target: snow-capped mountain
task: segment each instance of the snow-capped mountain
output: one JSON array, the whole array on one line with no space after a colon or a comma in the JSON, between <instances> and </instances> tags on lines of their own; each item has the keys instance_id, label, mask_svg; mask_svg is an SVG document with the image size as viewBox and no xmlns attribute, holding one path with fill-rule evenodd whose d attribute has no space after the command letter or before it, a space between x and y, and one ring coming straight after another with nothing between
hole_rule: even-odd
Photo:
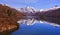
<instances>
[{"instance_id":1,"label":"snow-capped mountain","mask_svg":"<svg viewBox=\"0 0 60 35\"><path fill-rule=\"evenodd\" d=\"M33 7L28 7L30 6L18 9L20 12L25 12L30 13L41 12L45 12L51 10L55 10L60 8L60 6L55 6L51 8L47 9L37 9Z\"/></svg>"},{"instance_id":2,"label":"snow-capped mountain","mask_svg":"<svg viewBox=\"0 0 60 35\"><path fill-rule=\"evenodd\" d=\"M33 13L37 11L38 10L32 7L27 7L23 8L17 9L22 12Z\"/></svg>"}]
</instances>

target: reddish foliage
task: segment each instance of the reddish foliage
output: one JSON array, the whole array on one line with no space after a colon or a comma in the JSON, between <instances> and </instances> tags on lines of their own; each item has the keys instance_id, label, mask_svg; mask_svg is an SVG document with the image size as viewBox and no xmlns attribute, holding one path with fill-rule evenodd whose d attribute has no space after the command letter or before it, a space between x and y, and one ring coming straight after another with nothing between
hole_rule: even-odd
<instances>
[{"instance_id":1,"label":"reddish foliage","mask_svg":"<svg viewBox=\"0 0 60 35\"><path fill-rule=\"evenodd\" d=\"M10 30L11 32L13 28L14 29L18 28L17 20L20 20L24 14L23 14L17 10L8 6L0 4L0 32L6 31L6 30L10 32ZM1 32L0 34L1 35Z\"/></svg>"}]
</instances>

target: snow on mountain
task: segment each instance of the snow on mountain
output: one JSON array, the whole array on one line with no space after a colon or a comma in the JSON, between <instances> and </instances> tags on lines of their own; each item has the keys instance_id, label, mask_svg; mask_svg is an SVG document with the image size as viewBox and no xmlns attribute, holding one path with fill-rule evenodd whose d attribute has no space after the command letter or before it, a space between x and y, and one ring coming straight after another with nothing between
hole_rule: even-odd
<instances>
[{"instance_id":1,"label":"snow on mountain","mask_svg":"<svg viewBox=\"0 0 60 35\"><path fill-rule=\"evenodd\" d=\"M33 13L37 11L35 8L31 7L28 6L28 7L18 9L19 11L24 12L31 13L32 12Z\"/></svg>"},{"instance_id":2,"label":"snow on mountain","mask_svg":"<svg viewBox=\"0 0 60 35\"><path fill-rule=\"evenodd\" d=\"M47 9L36 9L32 7L29 7L28 5L28 7L17 9L21 12L25 12L30 13L41 12L45 12L51 10L55 10L59 8L60 8L60 6L55 6L51 8Z\"/></svg>"},{"instance_id":3,"label":"snow on mountain","mask_svg":"<svg viewBox=\"0 0 60 35\"><path fill-rule=\"evenodd\" d=\"M55 10L60 8L60 6L54 6L54 7L47 9L40 9L40 12L44 11L45 12L51 10Z\"/></svg>"}]
</instances>

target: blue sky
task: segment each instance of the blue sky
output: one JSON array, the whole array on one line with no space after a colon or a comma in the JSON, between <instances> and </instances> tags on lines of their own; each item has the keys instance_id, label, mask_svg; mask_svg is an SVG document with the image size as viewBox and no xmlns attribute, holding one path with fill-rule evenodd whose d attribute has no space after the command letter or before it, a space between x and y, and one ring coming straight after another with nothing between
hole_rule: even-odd
<instances>
[{"instance_id":1,"label":"blue sky","mask_svg":"<svg viewBox=\"0 0 60 35\"><path fill-rule=\"evenodd\" d=\"M0 0L1 5L2 4L6 4L12 7L16 8L27 7L28 6L33 7L37 9L44 9L52 7L56 5L60 6L60 0Z\"/></svg>"}]
</instances>

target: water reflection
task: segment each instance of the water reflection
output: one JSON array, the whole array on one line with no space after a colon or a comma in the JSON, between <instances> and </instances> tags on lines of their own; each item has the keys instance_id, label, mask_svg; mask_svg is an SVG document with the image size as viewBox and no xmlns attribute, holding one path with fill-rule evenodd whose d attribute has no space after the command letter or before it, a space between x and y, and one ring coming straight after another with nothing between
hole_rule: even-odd
<instances>
[{"instance_id":1,"label":"water reflection","mask_svg":"<svg viewBox=\"0 0 60 35\"><path fill-rule=\"evenodd\" d=\"M20 24L19 28L20 29L16 31L11 34L12 35L60 35L60 27L55 27L51 25L46 24L44 23L45 24L35 23L34 25L30 25L28 26L24 24Z\"/></svg>"}]
</instances>

